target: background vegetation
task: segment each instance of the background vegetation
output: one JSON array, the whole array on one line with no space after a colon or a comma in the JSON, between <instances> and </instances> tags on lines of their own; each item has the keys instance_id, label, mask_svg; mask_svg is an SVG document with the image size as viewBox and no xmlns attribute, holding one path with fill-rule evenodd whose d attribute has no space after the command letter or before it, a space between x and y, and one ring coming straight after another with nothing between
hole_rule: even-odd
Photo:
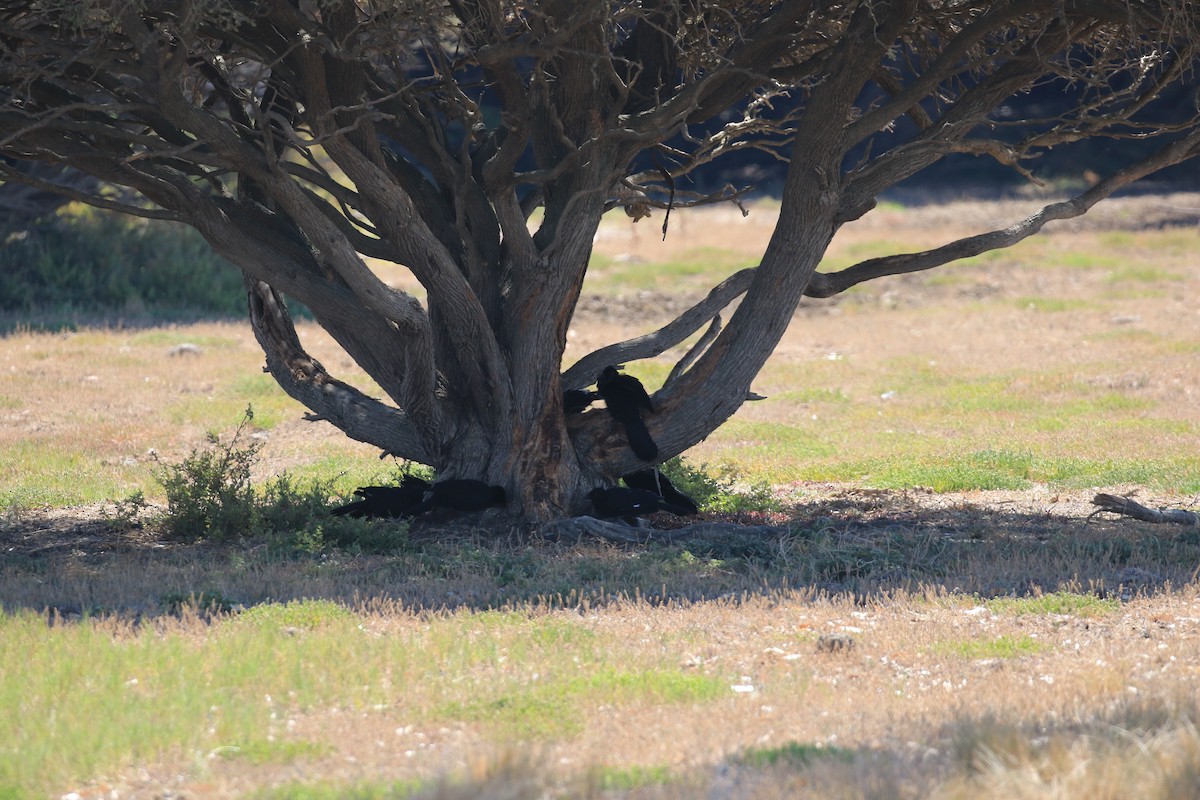
<instances>
[{"instance_id":1,"label":"background vegetation","mask_svg":"<svg viewBox=\"0 0 1200 800\"><path fill-rule=\"evenodd\" d=\"M20 325L59 327L82 320L104 320L134 323L152 320L244 317L247 309L241 275L210 248L195 231L182 226L91 211L74 206L45 223L23 230L7 231L0 253L0 318L8 329Z\"/></svg>"}]
</instances>

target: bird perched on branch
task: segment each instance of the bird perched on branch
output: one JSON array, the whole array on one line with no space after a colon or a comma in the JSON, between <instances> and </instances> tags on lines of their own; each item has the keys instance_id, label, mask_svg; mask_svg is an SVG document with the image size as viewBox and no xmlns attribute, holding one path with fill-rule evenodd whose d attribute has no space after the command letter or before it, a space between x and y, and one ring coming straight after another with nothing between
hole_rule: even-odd
<instances>
[{"instance_id":1,"label":"bird perched on branch","mask_svg":"<svg viewBox=\"0 0 1200 800\"><path fill-rule=\"evenodd\" d=\"M423 501L431 486L427 481L410 475L405 475L399 486L366 486L355 489L354 494L361 499L333 509L330 513L336 516L349 516L357 518L393 518L413 516L420 512L415 510Z\"/></svg>"},{"instance_id":2,"label":"bird perched on branch","mask_svg":"<svg viewBox=\"0 0 1200 800\"><path fill-rule=\"evenodd\" d=\"M566 389L563 393L563 406L565 414L578 414L583 412L594 401L601 396L597 393L589 390L575 389Z\"/></svg>"},{"instance_id":3,"label":"bird perched on branch","mask_svg":"<svg viewBox=\"0 0 1200 800\"><path fill-rule=\"evenodd\" d=\"M670 480L657 469L652 468L635 472L622 477L623 482L630 488L653 492L667 502L673 505L686 510L687 515L695 515L699 513L699 509L695 501L672 484Z\"/></svg>"},{"instance_id":4,"label":"bird perched on branch","mask_svg":"<svg viewBox=\"0 0 1200 800\"><path fill-rule=\"evenodd\" d=\"M651 399L642 384L633 376L621 374L615 366L610 365L603 369L597 382L598 393L605 402L609 413L624 426L632 450L641 459L652 462L657 459L658 449L641 417L641 410L653 412L654 408Z\"/></svg>"},{"instance_id":5,"label":"bird perched on branch","mask_svg":"<svg viewBox=\"0 0 1200 800\"><path fill-rule=\"evenodd\" d=\"M688 516L691 512L687 508L671 503L652 491L621 487L594 488L588 495L597 514L600 518L621 517L634 517L664 511L679 516Z\"/></svg>"}]
</instances>

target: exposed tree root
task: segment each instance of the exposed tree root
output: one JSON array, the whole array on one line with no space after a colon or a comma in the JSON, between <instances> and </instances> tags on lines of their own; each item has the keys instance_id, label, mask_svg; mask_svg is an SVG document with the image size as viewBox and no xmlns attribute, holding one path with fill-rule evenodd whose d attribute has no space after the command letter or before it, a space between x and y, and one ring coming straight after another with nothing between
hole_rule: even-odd
<instances>
[{"instance_id":1,"label":"exposed tree root","mask_svg":"<svg viewBox=\"0 0 1200 800\"><path fill-rule=\"evenodd\" d=\"M542 538L555 541L576 542L588 536L624 544L645 544L651 542L672 543L697 539L727 537L732 535L749 536L778 536L784 529L779 527L764 525L750 526L733 523L704 521L695 523L681 528L668 530L635 527L619 521L603 520L587 516L556 520L540 527L537 534Z\"/></svg>"},{"instance_id":2,"label":"exposed tree root","mask_svg":"<svg viewBox=\"0 0 1200 800\"><path fill-rule=\"evenodd\" d=\"M1200 526L1200 514L1180 509L1151 509L1128 498L1107 494L1097 494L1091 502L1099 508L1091 516L1104 512L1109 512L1152 523L1171 523Z\"/></svg>"}]
</instances>

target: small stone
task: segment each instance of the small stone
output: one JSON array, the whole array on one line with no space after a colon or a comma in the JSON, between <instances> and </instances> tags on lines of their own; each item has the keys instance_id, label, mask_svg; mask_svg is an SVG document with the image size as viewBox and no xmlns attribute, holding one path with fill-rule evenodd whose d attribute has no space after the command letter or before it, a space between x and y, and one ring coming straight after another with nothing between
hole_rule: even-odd
<instances>
[{"instance_id":1,"label":"small stone","mask_svg":"<svg viewBox=\"0 0 1200 800\"><path fill-rule=\"evenodd\" d=\"M855 644L855 640L849 635L842 633L821 634L817 642L817 646L819 651L831 653L842 651L848 651L854 648Z\"/></svg>"}]
</instances>

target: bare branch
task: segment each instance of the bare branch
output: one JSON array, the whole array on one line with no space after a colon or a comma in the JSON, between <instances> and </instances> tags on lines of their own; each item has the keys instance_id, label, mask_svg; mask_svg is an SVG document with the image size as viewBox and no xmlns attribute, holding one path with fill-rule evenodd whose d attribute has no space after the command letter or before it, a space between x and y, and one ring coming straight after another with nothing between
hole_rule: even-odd
<instances>
[{"instance_id":1,"label":"bare branch","mask_svg":"<svg viewBox=\"0 0 1200 800\"><path fill-rule=\"evenodd\" d=\"M584 356L563 373L561 381L564 389L580 389L594 383L600 371L607 365L654 357L681 342L747 290L755 274L755 268L746 268L734 274L712 289L707 297L661 328L649 334L605 347Z\"/></svg>"},{"instance_id":2,"label":"bare branch","mask_svg":"<svg viewBox=\"0 0 1200 800\"><path fill-rule=\"evenodd\" d=\"M1137 520L1153 523L1171 523L1195 526L1200 526L1200 514L1182 509L1153 509L1140 504L1127 497L1101 493L1094 496L1092 503L1099 508L1088 517L1106 512L1130 517Z\"/></svg>"},{"instance_id":3,"label":"bare branch","mask_svg":"<svg viewBox=\"0 0 1200 800\"><path fill-rule=\"evenodd\" d=\"M695 362L720 333L722 326L721 314L717 314L713 318L709 327L703 335L675 365L663 385L670 385Z\"/></svg>"},{"instance_id":4,"label":"bare branch","mask_svg":"<svg viewBox=\"0 0 1200 800\"><path fill-rule=\"evenodd\" d=\"M1047 222L1080 216L1105 197L1139 179L1161 169L1200 155L1200 129L1195 129L1189 134L1167 145L1152 155L1115 173L1072 199L1048 205L1035 214L1012 226L962 239L929 251L870 259L833 273L815 273L804 292L806 296L820 298L830 297L860 283L880 277L926 270L991 250L1009 247L1041 230Z\"/></svg>"}]
</instances>

